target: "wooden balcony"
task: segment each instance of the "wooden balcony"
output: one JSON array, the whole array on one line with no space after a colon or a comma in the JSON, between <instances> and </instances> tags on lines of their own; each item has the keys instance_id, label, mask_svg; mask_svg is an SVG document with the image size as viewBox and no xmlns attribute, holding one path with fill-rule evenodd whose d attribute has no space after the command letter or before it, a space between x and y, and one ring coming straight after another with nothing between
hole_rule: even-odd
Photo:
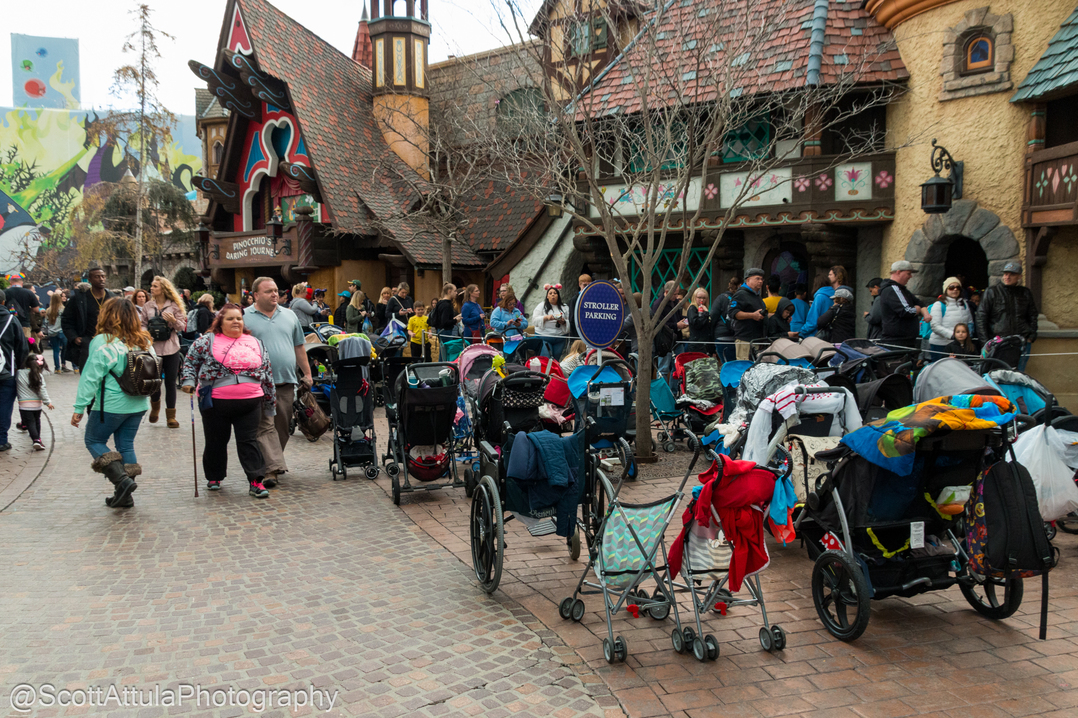
<instances>
[{"instance_id":1,"label":"wooden balcony","mask_svg":"<svg viewBox=\"0 0 1078 718\"><path fill-rule=\"evenodd\" d=\"M1022 223L1024 228L1048 227L1078 224L1078 141L1032 153L1027 156L1025 170L1025 181L1022 211Z\"/></svg>"},{"instance_id":2,"label":"wooden balcony","mask_svg":"<svg viewBox=\"0 0 1078 718\"><path fill-rule=\"evenodd\" d=\"M717 228L748 182L750 191L737 208L728 228L743 228L821 223L874 223L894 220L895 153L876 153L845 162L834 156L801 157L778 163L762 174L753 174L750 163L727 164L709 168L706 182L698 176L691 180L683 196L675 198L672 191L660 192L659 203L676 202L688 216L700 209L699 228ZM630 224L647 208L647 185L629 186L615 178L601 188L605 199L614 209L615 217ZM673 221L681 221L681 211L670 214ZM598 209L591 207L591 217L598 217Z\"/></svg>"}]
</instances>

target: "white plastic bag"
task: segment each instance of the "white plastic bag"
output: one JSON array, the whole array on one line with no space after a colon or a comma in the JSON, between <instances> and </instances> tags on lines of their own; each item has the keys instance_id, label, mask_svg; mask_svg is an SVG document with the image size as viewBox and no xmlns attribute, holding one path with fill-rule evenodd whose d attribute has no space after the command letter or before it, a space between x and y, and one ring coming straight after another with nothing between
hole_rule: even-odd
<instances>
[{"instance_id":1,"label":"white plastic bag","mask_svg":"<svg viewBox=\"0 0 1078 718\"><path fill-rule=\"evenodd\" d=\"M1027 468L1031 476L1037 492L1039 508L1043 520L1047 522L1057 520L1078 509L1078 487L1074 480L1074 471L1069 468L1056 449L1060 439L1053 434L1057 431L1051 427L1039 425L1020 435L1013 446L1018 462Z\"/></svg>"}]
</instances>

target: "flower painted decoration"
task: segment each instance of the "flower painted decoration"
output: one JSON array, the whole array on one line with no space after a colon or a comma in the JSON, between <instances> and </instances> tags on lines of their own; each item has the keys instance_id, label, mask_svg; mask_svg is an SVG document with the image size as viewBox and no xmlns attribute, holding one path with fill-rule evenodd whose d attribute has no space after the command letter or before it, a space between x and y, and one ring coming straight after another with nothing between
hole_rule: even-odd
<instances>
[{"instance_id":1,"label":"flower painted decoration","mask_svg":"<svg viewBox=\"0 0 1078 718\"><path fill-rule=\"evenodd\" d=\"M715 198L720 190L713 184L709 183L704 191L706 198L710 200Z\"/></svg>"},{"instance_id":2,"label":"flower painted decoration","mask_svg":"<svg viewBox=\"0 0 1078 718\"><path fill-rule=\"evenodd\" d=\"M815 180L815 184L820 191L825 191L833 185L833 181L829 175L825 173L821 173Z\"/></svg>"},{"instance_id":3,"label":"flower painted decoration","mask_svg":"<svg viewBox=\"0 0 1078 718\"><path fill-rule=\"evenodd\" d=\"M895 178L885 170L881 170L875 178L876 185L882 189L888 188Z\"/></svg>"},{"instance_id":4,"label":"flower painted decoration","mask_svg":"<svg viewBox=\"0 0 1078 718\"><path fill-rule=\"evenodd\" d=\"M861 176L861 171L854 168L844 170L843 174L846 180L851 184L856 184Z\"/></svg>"},{"instance_id":5,"label":"flower painted decoration","mask_svg":"<svg viewBox=\"0 0 1078 718\"><path fill-rule=\"evenodd\" d=\"M798 192L803 192L807 191L810 185L811 181L808 177L799 177L794 181L794 185Z\"/></svg>"}]
</instances>

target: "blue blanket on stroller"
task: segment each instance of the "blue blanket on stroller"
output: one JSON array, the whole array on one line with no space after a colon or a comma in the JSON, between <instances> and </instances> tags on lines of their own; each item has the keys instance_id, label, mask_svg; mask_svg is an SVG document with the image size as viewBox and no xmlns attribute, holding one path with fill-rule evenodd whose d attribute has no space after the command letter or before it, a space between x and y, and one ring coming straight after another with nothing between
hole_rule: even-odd
<instances>
[{"instance_id":1,"label":"blue blanket on stroller","mask_svg":"<svg viewBox=\"0 0 1078 718\"><path fill-rule=\"evenodd\" d=\"M507 508L538 516L542 510L554 507L557 535L568 538L574 531L576 509L580 496L579 488L583 483L580 476L582 449L582 433L561 437L551 432L517 432L509 448L506 468L507 486Z\"/></svg>"}]
</instances>

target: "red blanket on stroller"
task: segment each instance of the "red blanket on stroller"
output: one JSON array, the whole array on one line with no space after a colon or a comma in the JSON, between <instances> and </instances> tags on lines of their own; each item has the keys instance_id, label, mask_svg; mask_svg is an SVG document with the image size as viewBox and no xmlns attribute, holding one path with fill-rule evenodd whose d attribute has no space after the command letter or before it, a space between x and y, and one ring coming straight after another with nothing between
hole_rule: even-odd
<instances>
[{"instance_id":1,"label":"red blanket on stroller","mask_svg":"<svg viewBox=\"0 0 1078 718\"><path fill-rule=\"evenodd\" d=\"M729 590L734 593L740 590L744 578L763 570L769 562L764 536L765 508L773 496L775 485L775 475L764 469L759 469L754 462L733 460L722 456L721 468L717 461L698 478L704 485L698 499L688 507L683 515L683 529L671 547L668 558L671 575L677 575L680 571L685 540L690 522L695 521L706 528L712 520L710 506L715 505L726 539L734 546L729 571Z\"/></svg>"}]
</instances>

